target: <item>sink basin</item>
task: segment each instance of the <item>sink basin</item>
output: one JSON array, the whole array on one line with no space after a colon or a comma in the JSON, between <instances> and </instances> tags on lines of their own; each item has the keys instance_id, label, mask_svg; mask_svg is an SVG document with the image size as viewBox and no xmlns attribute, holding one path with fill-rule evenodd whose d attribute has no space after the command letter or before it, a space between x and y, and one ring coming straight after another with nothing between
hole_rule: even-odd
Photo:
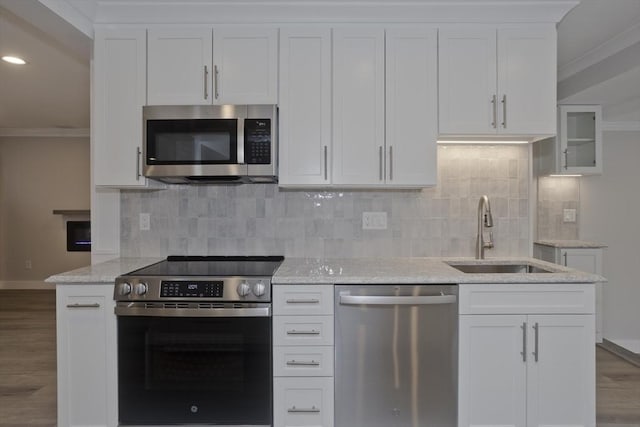
<instances>
[{"instance_id":1,"label":"sink basin","mask_svg":"<svg viewBox=\"0 0 640 427\"><path fill-rule=\"evenodd\" d=\"M481 274L485 273L489 274L522 273L552 273L552 271L548 270L529 264L524 263L520 264L475 264L453 263L447 263L452 267L464 273L477 274Z\"/></svg>"}]
</instances>

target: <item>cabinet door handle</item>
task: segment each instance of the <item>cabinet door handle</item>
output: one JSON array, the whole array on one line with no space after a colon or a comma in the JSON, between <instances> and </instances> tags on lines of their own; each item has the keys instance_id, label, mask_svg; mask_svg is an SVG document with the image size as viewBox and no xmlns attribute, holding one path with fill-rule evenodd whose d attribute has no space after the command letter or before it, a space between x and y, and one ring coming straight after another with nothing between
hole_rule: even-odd
<instances>
[{"instance_id":1,"label":"cabinet door handle","mask_svg":"<svg viewBox=\"0 0 640 427\"><path fill-rule=\"evenodd\" d=\"M564 266L567 267L568 265L568 256L567 252L564 252L563 255Z\"/></svg>"},{"instance_id":2,"label":"cabinet door handle","mask_svg":"<svg viewBox=\"0 0 640 427\"><path fill-rule=\"evenodd\" d=\"M391 145L389 148L389 178L391 182L393 179L393 148Z\"/></svg>"},{"instance_id":3,"label":"cabinet door handle","mask_svg":"<svg viewBox=\"0 0 640 427\"><path fill-rule=\"evenodd\" d=\"M317 299L287 299L286 302L288 304L319 304L321 300Z\"/></svg>"},{"instance_id":4,"label":"cabinet door handle","mask_svg":"<svg viewBox=\"0 0 640 427\"><path fill-rule=\"evenodd\" d=\"M287 409L288 414L289 413L320 413L320 409L313 406L310 408L297 408L294 406L292 407Z\"/></svg>"},{"instance_id":5,"label":"cabinet door handle","mask_svg":"<svg viewBox=\"0 0 640 427\"><path fill-rule=\"evenodd\" d=\"M379 148L379 180L382 181L383 179L383 148L381 145Z\"/></svg>"},{"instance_id":6,"label":"cabinet door handle","mask_svg":"<svg viewBox=\"0 0 640 427\"><path fill-rule=\"evenodd\" d=\"M527 338L527 323L523 322L521 326L522 330L523 341L522 342L522 351L521 353L523 362L526 362L527 358L527 352L526 348Z\"/></svg>"},{"instance_id":7,"label":"cabinet door handle","mask_svg":"<svg viewBox=\"0 0 640 427\"><path fill-rule=\"evenodd\" d=\"M67 304L66 307L75 309L76 308L99 308L101 304L97 303L89 303L85 304L75 303L73 304Z\"/></svg>"},{"instance_id":8,"label":"cabinet door handle","mask_svg":"<svg viewBox=\"0 0 640 427\"><path fill-rule=\"evenodd\" d=\"M491 124L494 129L497 128L497 95L494 94L492 97L491 101L493 114L493 120Z\"/></svg>"},{"instance_id":9,"label":"cabinet door handle","mask_svg":"<svg viewBox=\"0 0 640 427\"><path fill-rule=\"evenodd\" d=\"M291 366L320 366L320 362L314 361L315 360L307 361L302 361L290 360L286 362L286 365Z\"/></svg>"},{"instance_id":10,"label":"cabinet door handle","mask_svg":"<svg viewBox=\"0 0 640 427\"><path fill-rule=\"evenodd\" d=\"M563 151L564 155L565 162L564 163L564 169L568 169L568 148Z\"/></svg>"},{"instance_id":11,"label":"cabinet door handle","mask_svg":"<svg viewBox=\"0 0 640 427\"><path fill-rule=\"evenodd\" d=\"M219 97L218 84L218 79L219 71L217 65L214 65L214 93L215 99L218 99Z\"/></svg>"},{"instance_id":12,"label":"cabinet door handle","mask_svg":"<svg viewBox=\"0 0 640 427\"><path fill-rule=\"evenodd\" d=\"M286 333L288 335L320 335L320 331L314 330L303 330L299 331L294 329L292 330L287 330Z\"/></svg>"},{"instance_id":13,"label":"cabinet door handle","mask_svg":"<svg viewBox=\"0 0 640 427\"><path fill-rule=\"evenodd\" d=\"M141 155L142 155L140 147L136 147L136 181L139 181L141 177Z\"/></svg>"},{"instance_id":14,"label":"cabinet door handle","mask_svg":"<svg viewBox=\"0 0 640 427\"><path fill-rule=\"evenodd\" d=\"M325 144L324 149L324 180L327 181L328 179L328 163L327 165L328 159L328 148Z\"/></svg>"},{"instance_id":15,"label":"cabinet door handle","mask_svg":"<svg viewBox=\"0 0 640 427\"><path fill-rule=\"evenodd\" d=\"M502 99L503 109L503 119L502 124L503 128L507 129L507 98L506 94L504 94Z\"/></svg>"},{"instance_id":16,"label":"cabinet door handle","mask_svg":"<svg viewBox=\"0 0 640 427\"><path fill-rule=\"evenodd\" d=\"M536 322L533 327L534 331L534 352L532 353L534 357L535 362L538 362L539 358L539 324Z\"/></svg>"},{"instance_id":17,"label":"cabinet door handle","mask_svg":"<svg viewBox=\"0 0 640 427\"><path fill-rule=\"evenodd\" d=\"M207 65L205 65L204 68L204 99L207 100L208 98L208 74L209 74Z\"/></svg>"}]
</instances>

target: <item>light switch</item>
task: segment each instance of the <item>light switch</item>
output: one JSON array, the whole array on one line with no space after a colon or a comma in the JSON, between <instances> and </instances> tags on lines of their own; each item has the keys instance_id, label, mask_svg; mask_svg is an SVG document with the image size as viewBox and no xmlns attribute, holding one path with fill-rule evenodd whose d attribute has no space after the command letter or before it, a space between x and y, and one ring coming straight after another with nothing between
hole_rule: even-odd
<instances>
[{"instance_id":1,"label":"light switch","mask_svg":"<svg viewBox=\"0 0 640 427\"><path fill-rule=\"evenodd\" d=\"M141 231L145 231L150 230L150 214L148 213L140 213L139 218L139 228Z\"/></svg>"},{"instance_id":2,"label":"light switch","mask_svg":"<svg viewBox=\"0 0 640 427\"><path fill-rule=\"evenodd\" d=\"M362 228L366 230L383 230L387 229L387 212L363 212L362 219Z\"/></svg>"},{"instance_id":3,"label":"light switch","mask_svg":"<svg viewBox=\"0 0 640 427\"><path fill-rule=\"evenodd\" d=\"M563 212L563 222L568 223L575 223L576 221L576 209L564 209Z\"/></svg>"}]
</instances>

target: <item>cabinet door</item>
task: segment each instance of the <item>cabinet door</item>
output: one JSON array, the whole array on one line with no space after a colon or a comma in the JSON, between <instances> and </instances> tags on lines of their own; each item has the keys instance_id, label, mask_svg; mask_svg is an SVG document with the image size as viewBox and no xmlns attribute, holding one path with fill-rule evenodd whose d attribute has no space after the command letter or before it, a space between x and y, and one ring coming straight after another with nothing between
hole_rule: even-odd
<instances>
[{"instance_id":1,"label":"cabinet door","mask_svg":"<svg viewBox=\"0 0 640 427\"><path fill-rule=\"evenodd\" d=\"M146 89L146 31L142 29L112 30L97 29L95 36L93 79L94 96L93 101L92 122L94 127L93 136L93 155L92 166L95 186L126 187L145 187L148 181L141 175L142 125L142 107L145 103Z\"/></svg>"},{"instance_id":2,"label":"cabinet door","mask_svg":"<svg viewBox=\"0 0 640 427\"><path fill-rule=\"evenodd\" d=\"M212 33L210 28L195 28L183 29L150 29L148 33L148 105L188 105L211 104L212 58Z\"/></svg>"},{"instance_id":3,"label":"cabinet door","mask_svg":"<svg viewBox=\"0 0 640 427\"><path fill-rule=\"evenodd\" d=\"M529 333L529 359L527 377L528 384L527 399L527 426L595 426L595 368L594 315L541 315L528 317Z\"/></svg>"},{"instance_id":4,"label":"cabinet door","mask_svg":"<svg viewBox=\"0 0 640 427\"><path fill-rule=\"evenodd\" d=\"M117 426L117 400L116 319L114 313L113 284L98 285L92 284L86 285L59 285L56 289L57 356L58 370L58 426Z\"/></svg>"},{"instance_id":5,"label":"cabinet door","mask_svg":"<svg viewBox=\"0 0 640 427\"><path fill-rule=\"evenodd\" d=\"M560 173L602 174L602 138L601 123L602 119L601 106L590 105L586 106L574 105L562 105L558 107L559 119L559 157Z\"/></svg>"},{"instance_id":6,"label":"cabinet door","mask_svg":"<svg viewBox=\"0 0 640 427\"><path fill-rule=\"evenodd\" d=\"M437 99L437 31L433 29L399 29L386 31L386 146L387 152L386 183L393 185L414 185L418 186L435 185L436 181Z\"/></svg>"},{"instance_id":7,"label":"cabinet door","mask_svg":"<svg viewBox=\"0 0 640 427\"><path fill-rule=\"evenodd\" d=\"M215 28L213 33L214 95L214 104L277 104L277 47L278 29Z\"/></svg>"},{"instance_id":8,"label":"cabinet door","mask_svg":"<svg viewBox=\"0 0 640 427\"><path fill-rule=\"evenodd\" d=\"M280 30L280 74L279 117L279 185L300 185L327 184L331 182L330 162L331 150L331 29L324 29L289 28Z\"/></svg>"},{"instance_id":9,"label":"cabinet door","mask_svg":"<svg viewBox=\"0 0 640 427\"><path fill-rule=\"evenodd\" d=\"M441 29L439 35L439 134L496 134L497 126L496 53L496 28L476 27L467 28Z\"/></svg>"},{"instance_id":10,"label":"cabinet door","mask_svg":"<svg viewBox=\"0 0 640 427\"><path fill-rule=\"evenodd\" d=\"M459 394L458 427L498 425L503 426L525 426L526 414L526 361L522 353L526 352L524 339L525 335L526 315L464 315L460 317L459 334Z\"/></svg>"},{"instance_id":11,"label":"cabinet door","mask_svg":"<svg viewBox=\"0 0 640 427\"><path fill-rule=\"evenodd\" d=\"M543 134L554 135L556 131L556 116L555 112L557 83L556 46L556 27L522 27L516 28L499 28L498 33L498 113L499 121L498 126L499 132L507 134Z\"/></svg>"},{"instance_id":12,"label":"cabinet door","mask_svg":"<svg viewBox=\"0 0 640 427\"><path fill-rule=\"evenodd\" d=\"M384 83L384 30L369 28L342 28L334 30L333 46L334 52L333 75L334 79L333 96L333 184L363 185L380 184L384 183Z\"/></svg>"},{"instance_id":13,"label":"cabinet door","mask_svg":"<svg viewBox=\"0 0 640 427\"><path fill-rule=\"evenodd\" d=\"M319 427L333 427L334 401L333 378L325 377L290 378L276 378L274 380L274 427L304 427L308 426Z\"/></svg>"}]
</instances>

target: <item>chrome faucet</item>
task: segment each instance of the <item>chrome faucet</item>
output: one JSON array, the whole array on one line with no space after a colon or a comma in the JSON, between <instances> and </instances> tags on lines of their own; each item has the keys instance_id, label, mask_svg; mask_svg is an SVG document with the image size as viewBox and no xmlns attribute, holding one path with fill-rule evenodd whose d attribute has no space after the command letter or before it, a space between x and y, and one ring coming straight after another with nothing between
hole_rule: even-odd
<instances>
[{"instance_id":1,"label":"chrome faucet","mask_svg":"<svg viewBox=\"0 0 640 427\"><path fill-rule=\"evenodd\" d=\"M489 199L487 195L482 195L479 201L477 212L477 225L478 223L477 233L476 248L475 259L484 259L484 248L493 248L493 237L491 231L489 235L489 240L485 242L484 237L484 227L488 228L493 227L493 222Z\"/></svg>"}]
</instances>

